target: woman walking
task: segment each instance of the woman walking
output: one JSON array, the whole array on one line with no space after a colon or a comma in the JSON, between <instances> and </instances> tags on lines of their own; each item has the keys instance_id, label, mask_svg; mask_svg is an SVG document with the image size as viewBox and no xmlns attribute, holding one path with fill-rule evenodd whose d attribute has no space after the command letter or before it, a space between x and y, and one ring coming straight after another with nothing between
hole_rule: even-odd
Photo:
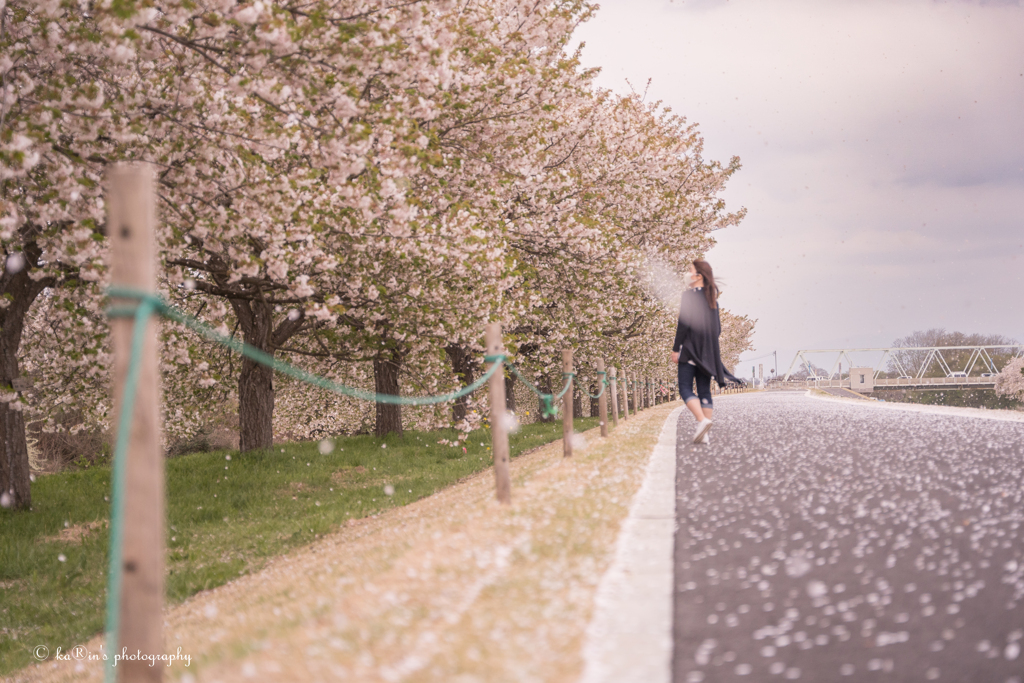
<instances>
[{"instance_id":1,"label":"woman walking","mask_svg":"<svg viewBox=\"0 0 1024 683\"><path fill-rule=\"evenodd\" d=\"M710 386L712 376L723 388L728 381L739 384L743 383L726 371L721 360L719 341L721 325L717 299L719 294L711 267L706 261L698 259L691 264L685 278L687 289L683 292L673 350L673 361L678 363L678 377L680 393L686 405L697 421L693 443L710 443L709 431L712 425L713 403ZM694 389L695 382L697 390L695 396Z\"/></svg>"}]
</instances>

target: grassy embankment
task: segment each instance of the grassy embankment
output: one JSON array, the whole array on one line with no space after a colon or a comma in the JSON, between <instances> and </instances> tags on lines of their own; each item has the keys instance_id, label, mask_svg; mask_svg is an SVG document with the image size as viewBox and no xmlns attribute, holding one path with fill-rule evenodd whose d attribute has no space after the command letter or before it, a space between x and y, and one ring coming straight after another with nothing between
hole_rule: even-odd
<instances>
[{"instance_id":1,"label":"grassy embankment","mask_svg":"<svg viewBox=\"0 0 1024 683\"><path fill-rule=\"evenodd\" d=\"M470 435L465 450L437 444L437 439L454 437L454 432L407 433L403 438L348 437L336 439L333 452L320 454L317 442L278 445L270 452L244 454L228 451L191 454L167 461L167 600L173 603L247 573L258 571L268 559L306 544L351 519L362 518L418 500L490 466L490 432L481 430ZM80 643L103 629L106 578L110 467L96 467L41 477L32 485L33 511L25 513L0 510L0 675L30 664L32 648L43 643L51 652ZM560 422L526 425L510 438L512 457L561 438L562 426ZM597 418L580 418L575 423L579 432L597 426ZM390 484L394 495L384 494Z\"/></svg>"},{"instance_id":2,"label":"grassy embankment","mask_svg":"<svg viewBox=\"0 0 1024 683\"><path fill-rule=\"evenodd\" d=\"M1024 410L1024 402L1012 399L1006 396L1001 396L991 389L974 389L910 390L878 389L870 395L887 401L931 405L1009 410Z\"/></svg>"}]
</instances>

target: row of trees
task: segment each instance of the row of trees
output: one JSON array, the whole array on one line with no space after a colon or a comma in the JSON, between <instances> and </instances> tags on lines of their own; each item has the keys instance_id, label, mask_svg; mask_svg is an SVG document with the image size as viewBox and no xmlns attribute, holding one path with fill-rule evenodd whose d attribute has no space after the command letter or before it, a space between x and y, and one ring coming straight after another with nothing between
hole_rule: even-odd
<instances>
[{"instance_id":1,"label":"row of trees","mask_svg":"<svg viewBox=\"0 0 1024 683\"><path fill-rule=\"evenodd\" d=\"M574 28L595 10L584 0L316 0L238 3L233 0L0 0L0 242L7 257L0 288L0 483L15 507L30 506L26 421L42 421L48 428L103 429L110 417L107 335L104 316L105 254L104 169L113 162L151 163L159 191L163 295L186 311L253 346L330 377L390 394L439 392L469 381L478 373L483 322L502 320L515 361L545 383L563 347L671 380L665 361L677 305L658 296L665 281L713 244L711 233L740 221L743 212L729 213L718 195L740 164L705 161L698 128L659 105L597 89L569 45ZM366 406L277 379L268 368L226 353L182 329L166 327L163 348L166 431L173 439L204 429L225 405L236 411L242 452L272 446L275 429L297 438L367 423ZM469 429L475 414L472 399L457 404L452 414L378 404L370 409L376 434L400 432L406 424L455 419ZM749 344L753 321L724 313L723 347L736 358Z\"/></svg>"}]
</instances>

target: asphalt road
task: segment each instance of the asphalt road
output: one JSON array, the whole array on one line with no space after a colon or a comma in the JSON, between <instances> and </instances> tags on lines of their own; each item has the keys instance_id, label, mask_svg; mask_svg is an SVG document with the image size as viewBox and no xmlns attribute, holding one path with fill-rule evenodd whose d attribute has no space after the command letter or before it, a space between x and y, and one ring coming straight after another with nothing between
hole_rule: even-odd
<instances>
[{"instance_id":1,"label":"asphalt road","mask_svg":"<svg viewBox=\"0 0 1024 683\"><path fill-rule=\"evenodd\" d=\"M974 683L1024 683L1024 430L1024 424L900 411L817 400L799 394L771 393L730 396L717 402L710 446L692 446L693 418L685 411L680 420L677 453L673 683L706 683L724 681L958 681Z\"/></svg>"}]
</instances>

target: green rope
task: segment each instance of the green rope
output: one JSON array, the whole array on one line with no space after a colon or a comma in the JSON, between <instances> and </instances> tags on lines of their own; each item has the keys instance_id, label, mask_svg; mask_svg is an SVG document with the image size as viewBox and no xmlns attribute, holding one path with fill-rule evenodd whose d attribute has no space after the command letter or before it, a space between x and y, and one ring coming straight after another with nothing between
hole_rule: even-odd
<instances>
[{"instance_id":1,"label":"green rope","mask_svg":"<svg viewBox=\"0 0 1024 683\"><path fill-rule=\"evenodd\" d=\"M522 374L518 370L515 366L506 361L506 365L533 393L537 395L541 402L541 412L543 417L557 417L558 411L553 402L561 399L568 390L576 373L563 373L563 376L568 378L564 387L557 395L542 392Z\"/></svg>"},{"instance_id":2,"label":"green rope","mask_svg":"<svg viewBox=\"0 0 1024 683\"><path fill-rule=\"evenodd\" d=\"M159 296L113 285L108 292L112 298L134 299L139 302L133 306L114 306L107 310L110 318L129 317L134 319L131 350L122 399L115 444L112 479L111 528L106 611L106 650L105 683L116 683L115 658L118 639L122 578L122 553L126 459L146 326L149 317L155 313L181 324L210 340L223 345L250 359L303 382L349 397L381 403L405 405L429 405L448 402L465 396L481 388L504 364L542 400L542 415L553 417L559 412L552 403L561 399L571 386L575 373L563 373L567 383L557 395L542 393L510 363L505 355L486 355L483 361L493 364L480 378L462 389L439 396L408 397L380 394L347 386L313 374L277 359L272 355L223 334L168 305ZM602 379L603 388L595 398L599 397L609 385L608 379Z\"/></svg>"},{"instance_id":3,"label":"green rope","mask_svg":"<svg viewBox=\"0 0 1024 683\"><path fill-rule=\"evenodd\" d=\"M575 373L570 372L568 373L563 373L563 377L568 378L565 385L561 391L554 398L556 401L561 399L566 393L570 387L573 379L576 377Z\"/></svg>"},{"instance_id":4,"label":"green rope","mask_svg":"<svg viewBox=\"0 0 1024 683\"><path fill-rule=\"evenodd\" d=\"M534 385L512 364L506 363L509 370L529 388L533 393L537 395L541 402L541 409L542 417L553 417L557 414L557 410L553 406L551 402L552 395L543 393Z\"/></svg>"},{"instance_id":5,"label":"green rope","mask_svg":"<svg viewBox=\"0 0 1024 683\"><path fill-rule=\"evenodd\" d=\"M405 397L379 394L349 387L312 374L276 359L271 355L224 335L168 305L157 296L120 287L110 287L110 297L139 300L137 305L114 307L108 310L109 317L130 317L134 319L131 348L116 436L112 477L111 527L106 609L105 682L112 683L116 681L115 657L118 644L120 601L122 590L122 553L124 518L124 497L127 451L147 320L155 313L184 325L210 340L222 344L255 361L290 376L316 386L351 397L385 403L411 405L427 405L447 402L469 394L483 385L506 361L505 355L487 355L483 360L493 365L483 376L463 389L440 396L418 397Z\"/></svg>"},{"instance_id":6,"label":"green rope","mask_svg":"<svg viewBox=\"0 0 1024 683\"><path fill-rule=\"evenodd\" d=\"M329 391L354 398L380 403L417 406L444 403L466 396L479 388L500 368L505 356L488 356L483 360L494 363L482 376L471 384L457 391L437 396L408 397L383 394L346 386L300 369L250 345L227 336L166 304L158 296L112 286L109 291L112 297L137 299L150 304L152 310L171 320L182 324L208 339L228 347L244 356L284 374ZM108 310L109 317L124 317L135 315L136 307L115 307Z\"/></svg>"},{"instance_id":7,"label":"green rope","mask_svg":"<svg viewBox=\"0 0 1024 683\"><path fill-rule=\"evenodd\" d=\"M601 386L601 390L595 395L591 394L590 395L588 391L588 396L592 399L599 399L604 393L606 389L610 383L606 378L607 372L603 371L597 371L597 375L604 376L600 378Z\"/></svg>"}]
</instances>

